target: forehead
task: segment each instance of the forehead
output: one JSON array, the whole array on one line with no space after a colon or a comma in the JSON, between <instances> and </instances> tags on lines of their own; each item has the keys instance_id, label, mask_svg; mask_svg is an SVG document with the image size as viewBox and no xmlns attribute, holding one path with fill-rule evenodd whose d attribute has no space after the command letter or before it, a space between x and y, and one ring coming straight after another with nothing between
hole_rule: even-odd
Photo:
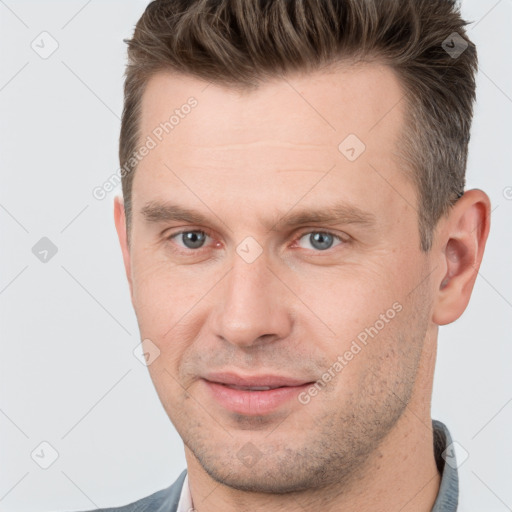
<instances>
[{"instance_id":1,"label":"forehead","mask_svg":"<svg viewBox=\"0 0 512 512\"><path fill-rule=\"evenodd\" d=\"M332 203L339 197L353 203L361 203L374 191L372 210L378 214L400 195L409 197L411 192L399 189L409 186L397 170L396 152L403 126L404 92L396 76L388 67L377 64L344 65L321 72L290 75L265 82L258 89L242 92L187 76L159 72L150 79L143 96L141 122L141 141L154 139L154 147L140 163L134 177L132 201L140 207L151 200L182 199L182 204L193 202L204 211L204 204L213 206L227 217L240 207L246 208L247 199L286 208L307 194L316 202L321 197ZM348 149L362 154L352 161L342 152ZM259 217L261 212L254 210L253 214Z\"/></svg>"},{"instance_id":2,"label":"forehead","mask_svg":"<svg viewBox=\"0 0 512 512\"><path fill-rule=\"evenodd\" d=\"M168 120L174 111L179 110L193 97L197 102L197 106L173 127L172 136L166 138L166 145L224 146L238 144L249 144L255 141L284 142L295 144L322 146L337 144L349 133L355 133L370 144L374 138L391 138L401 126L403 90L394 72L386 66L373 63L352 65L340 64L327 70L304 74L292 74L267 81L254 90L242 92L187 76L163 72L158 72L150 78L143 95L141 125L142 133L150 133L162 122Z\"/></svg>"}]
</instances>

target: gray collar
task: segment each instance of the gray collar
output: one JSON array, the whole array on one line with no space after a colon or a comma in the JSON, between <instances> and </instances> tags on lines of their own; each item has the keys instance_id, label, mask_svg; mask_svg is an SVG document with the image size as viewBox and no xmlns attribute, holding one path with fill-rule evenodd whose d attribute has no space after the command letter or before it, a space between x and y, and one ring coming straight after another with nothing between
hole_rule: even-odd
<instances>
[{"instance_id":1,"label":"gray collar","mask_svg":"<svg viewBox=\"0 0 512 512\"><path fill-rule=\"evenodd\" d=\"M439 492L431 512L456 512L458 504L458 475L456 458L451 436L446 426L441 422L437 420L432 420L434 439L434 451L437 467L441 477Z\"/></svg>"}]
</instances>

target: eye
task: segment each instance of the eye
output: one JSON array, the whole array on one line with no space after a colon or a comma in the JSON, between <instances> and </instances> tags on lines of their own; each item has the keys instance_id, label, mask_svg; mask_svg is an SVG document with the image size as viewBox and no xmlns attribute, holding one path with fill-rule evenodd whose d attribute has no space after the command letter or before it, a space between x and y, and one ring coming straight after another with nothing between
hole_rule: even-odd
<instances>
[{"instance_id":1,"label":"eye","mask_svg":"<svg viewBox=\"0 0 512 512\"><path fill-rule=\"evenodd\" d=\"M343 237L327 231L310 231L301 234L297 240L300 247L307 249L312 249L316 251L326 251L332 248L336 239L339 243L334 246L347 242L341 238ZM185 251L185 253L189 251L196 252L204 248L206 240L211 237L208 233L203 230L183 230L167 237L167 239L172 241ZM305 242L300 243L304 238Z\"/></svg>"},{"instance_id":2,"label":"eye","mask_svg":"<svg viewBox=\"0 0 512 512\"><path fill-rule=\"evenodd\" d=\"M304 248L308 249L311 247L300 245L300 240L305 239L307 243L311 245L313 249L320 251L325 251L332 248L334 239L338 239L341 243L345 241L341 237L330 232L320 231L309 231L311 232L303 233L299 238L299 245Z\"/></svg>"},{"instance_id":3,"label":"eye","mask_svg":"<svg viewBox=\"0 0 512 512\"><path fill-rule=\"evenodd\" d=\"M185 230L174 234L168 237L169 240L173 240L175 239L183 244L181 247L191 250L197 249L201 249L207 237L209 237L204 231L198 230L191 230L187 231Z\"/></svg>"}]
</instances>

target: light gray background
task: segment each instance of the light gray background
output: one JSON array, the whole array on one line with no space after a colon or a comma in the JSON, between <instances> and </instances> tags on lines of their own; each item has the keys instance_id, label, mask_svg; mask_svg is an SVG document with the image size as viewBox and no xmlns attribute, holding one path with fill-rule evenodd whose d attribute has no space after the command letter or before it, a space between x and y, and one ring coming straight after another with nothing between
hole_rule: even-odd
<instances>
[{"instance_id":1,"label":"light gray background","mask_svg":"<svg viewBox=\"0 0 512 512\"><path fill-rule=\"evenodd\" d=\"M124 38L129 37L147 2L140 0L0 1L0 167L1 171L0 206L1 251L0 276L1 339L0 368L0 508L2 512L75 510L118 505L137 499L171 484L186 466L182 443L159 402L146 369L132 354L139 338L113 221L113 193L99 202L91 192L119 169L117 158L125 52ZM457 323L441 328L432 407L432 416L446 423L458 444L456 450L460 460L469 455L460 467L461 511L512 511L512 343L512 281L511 264L512 174L511 140L512 130L512 0L467 0L462 3L463 15L473 22L468 33L479 49L478 95L470 151L467 188L481 188L489 194L493 208L491 234L470 305ZM60 454L48 469L41 469L30 455L45 440ZM44 236L58 247L58 253L45 264L35 257L31 248ZM51 42L42 32L47 31L60 47L45 60L31 48L32 40L49 51Z\"/></svg>"}]
</instances>

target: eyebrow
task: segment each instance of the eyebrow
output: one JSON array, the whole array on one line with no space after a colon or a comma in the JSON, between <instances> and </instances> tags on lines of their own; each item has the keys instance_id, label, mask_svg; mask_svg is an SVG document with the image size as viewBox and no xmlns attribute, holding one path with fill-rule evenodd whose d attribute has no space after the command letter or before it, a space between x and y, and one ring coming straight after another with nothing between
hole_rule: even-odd
<instances>
[{"instance_id":1,"label":"eyebrow","mask_svg":"<svg viewBox=\"0 0 512 512\"><path fill-rule=\"evenodd\" d=\"M351 204L339 203L321 208L305 208L287 213L276 217L277 220L268 219L264 224L269 231L277 231L281 229L292 228L304 224L312 223L335 224L357 224L366 227L371 227L376 224L377 220L376 216ZM148 223L162 223L176 221L181 221L192 224L210 224L212 219L198 211L176 204L165 202L150 201L139 211Z\"/></svg>"}]
</instances>

